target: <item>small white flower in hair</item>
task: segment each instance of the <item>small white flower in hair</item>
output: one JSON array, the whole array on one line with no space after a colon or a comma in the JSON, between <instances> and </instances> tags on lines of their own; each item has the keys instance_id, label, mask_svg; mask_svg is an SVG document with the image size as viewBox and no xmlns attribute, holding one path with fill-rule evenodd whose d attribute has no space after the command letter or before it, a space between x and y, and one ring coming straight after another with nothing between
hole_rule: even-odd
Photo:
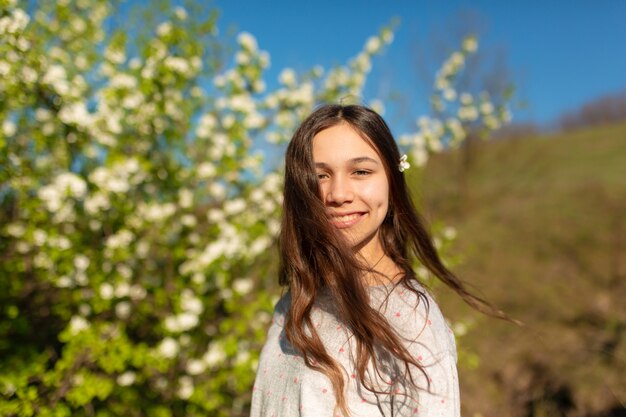
<instances>
[{"instance_id":1,"label":"small white flower in hair","mask_svg":"<svg viewBox=\"0 0 626 417\"><path fill-rule=\"evenodd\" d=\"M410 168L410 165L407 160L407 155L405 154L403 154L400 159L398 167L400 172L404 172L406 169Z\"/></svg>"}]
</instances>

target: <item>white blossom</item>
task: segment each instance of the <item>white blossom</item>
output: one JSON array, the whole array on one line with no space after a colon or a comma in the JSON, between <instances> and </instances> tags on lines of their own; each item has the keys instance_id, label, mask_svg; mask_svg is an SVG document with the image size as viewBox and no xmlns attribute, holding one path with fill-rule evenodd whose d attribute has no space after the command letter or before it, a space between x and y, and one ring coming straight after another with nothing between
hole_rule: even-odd
<instances>
[{"instance_id":1,"label":"white blossom","mask_svg":"<svg viewBox=\"0 0 626 417\"><path fill-rule=\"evenodd\" d=\"M225 214L228 215L235 215L241 212L246 209L246 204L245 200L241 198L237 198L237 199L230 200L225 203L223 209Z\"/></svg>"},{"instance_id":2,"label":"white blossom","mask_svg":"<svg viewBox=\"0 0 626 417\"><path fill-rule=\"evenodd\" d=\"M224 221L225 221L225 214L223 210L215 209L217 208L213 208L208 210L207 214L207 218L210 222L214 224L218 224Z\"/></svg>"},{"instance_id":3,"label":"white blossom","mask_svg":"<svg viewBox=\"0 0 626 417\"><path fill-rule=\"evenodd\" d=\"M56 282L57 287L62 288L69 288L73 286L74 284L72 280L68 277L68 276L64 275L58 278Z\"/></svg>"},{"instance_id":4,"label":"white blossom","mask_svg":"<svg viewBox=\"0 0 626 417\"><path fill-rule=\"evenodd\" d=\"M6 16L0 20L0 33L18 33L23 31L28 24L30 20L30 18L26 12L20 8L15 8L12 12L10 16Z\"/></svg>"},{"instance_id":5,"label":"white blossom","mask_svg":"<svg viewBox=\"0 0 626 417\"><path fill-rule=\"evenodd\" d=\"M115 307L115 313L118 318L123 320L127 319L130 315L131 311L131 305L130 303L126 301L122 301L122 302L117 303Z\"/></svg>"},{"instance_id":6,"label":"white blossom","mask_svg":"<svg viewBox=\"0 0 626 417\"><path fill-rule=\"evenodd\" d=\"M192 282L198 285L201 285L205 283L206 282L206 278L205 275L199 272L197 272L192 275Z\"/></svg>"},{"instance_id":7,"label":"white blossom","mask_svg":"<svg viewBox=\"0 0 626 417\"><path fill-rule=\"evenodd\" d=\"M191 214L186 214L181 217L181 223L185 226L190 228L195 226L197 225L197 221L195 216Z\"/></svg>"},{"instance_id":8,"label":"white blossom","mask_svg":"<svg viewBox=\"0 0 626 417\"><path fill-rule=\"evenodd\" d=\"M85 209L89 214L94 215L101 211L108 209L110 206L110 201L107 195L103 193L98 192L90 195L85 199L84 204Z\"/></svg>"},{"instance_id":9,"label":"white blossom","mask_svg":"<svg viewBox=\"0 0 626 417\"><path fill-rule=\"evenodd\" d=\"M215 181L209 185L208 190L210 195L219 200L222 200L226 195L226 189L225 187L222 183Z\"/></svg>"},{"instance_id":10,"label":"white blossom","mask_svg":"<svg viewBox=\"0 0 626 417\"><path fill-rule=\"evenodd\" d=\"M188 62L184 59L180 57L169 56L164 60L164 65L168 68L174 71L184 75L190 73L190 66Z\"/></svg>"},{"instance_id":11,"label":"white blossom","mask_svg":"<svg viewBox=\"0 0 626 417\"><path fill-rule=\"evenodd\" d=\"M294 70L290 68L284 68L279 75L279 82L284 85L287 86L291 87L295 86L296 82L296 74Z\"/></svg>"},{"instance_id":12,"label":"white blossom","mask_svg":"<svg viewBox=\"0 0 626 417\"><path fill-rule=\"evenodd\" d=\"M111 249L124 248L128 247L134 238L134 235L128 229L123 229L108 237L105 242L106 247Z\"/></svg>"},{"instance_id":13,"label":"white blossom","mask_svg":"<svg viewBox=\"0 0 626 417\"><path fill-rule=\"evenodd\" d=\"M462 45L462 49L468 53L472 53L476 51L478 47L478 43L476 37L472 36L471 36L464 38Z\"/></svg>"},{"instance_id":14,"label":"white blossom","mask_svg":"<svg viewBox=\"0 0 626 417\"><path fill-rule=\"evenodd\" d=\"M37 79L38 76L36 71L32 68L28 66L23 66L21 70L21 76L24 82L29 83L34 83ZM67 83L63 82L62 84L57 84L56 87L59 92L63 91L67 91Z\"/></svg>"},{"instance_id":15,"label":"white blossom","mask_svg":"<svg viewBox=\"0 0 626 417\"><path fill-rule=\"evenodd\" d=\"M446 88L443 92L443 96L445 100L450 101L451 101L455 100L457 96L456 91L452 88Z\"/></svg>"},{"instance_id":16,"label":"white blossom","mask_svg":"<svg viewBox=\"0 0 626 417\"><path fill-rule=\"evenodd\" d=\"M251 97L247 94L238 94L230 98L230 108L235 111L246 113L252 113L255 109L255 104Z\"/></svg>"},{"instance_id":17,"label":"white blossom","mask_svg":"<svg viewBox=\"0 0 626 417\"><path fill-rule=\"evenodd\" d=\"M223 88L226 84L227 83L227 79L225 75L223 74L219 74L214 77L213 82L214 85L219 88Z\"/></svg>"},{"instance_id":18,"label":"white blossom","mask_svg":"<svg viewBox=\"0 0 626 417\"><path fill-rule=\"evenodd\" d=\"M144 101L144 97L139 91L135 91L134 93L125 97L122 102L122 106L126 109L131 110L136 108L140 106Z\"/></svg>"},{"instance_id":19,"label":"white blossom","mask_svg":"<svg viewBox=\"0 0 626 417\"><path fill-rule=\"evenodd\" d=\"M147 204L143 203L138 205L138 212L141 217L147 221L152 222L161 222L167 219L173 215L177 211L175 204L171 203L166 203L160 204L155 202Z\"/></svg>"},{"instance_id":20,"label":"white blossom","mask_svg":"<svg viewBox=\"0 0 626 417\"><path fill-rule=\"evenodd\" d=\"M186 368L187 372L191 375L198 375L204 372L205 371L207 366L205 362L201 360L196 359L192 359L187 362Z\"/></svg>"},{"instance_id":21,"label":"white blossom","mask_svg":"<svg viewBox=\"0 0 626 417\"><path fill-rule=\"evenodd\" d=\"M472 104L473 102L473 98L471 94L467 93L462 93L460 96L460 101L462 105L467 106Z\"/></svg>"},{"instance_id":22,"label":"white blossom","mask_svg":"<svg viewBox=\"0 0 626 417\"><path fill-rule=\"evenodd\" d=\"M100 285L99 292L101 298L105 300L109 300L113 298L114 294L114 289L113 287L110 283L106 282Z\"/></svg>"},{"instance_id":23,"label":"white blossom","mask_svg":"<svg viewBox=\"0 0 626 417\"><path fill-rule=\"evenodd\" d=\"M239 349L235 358L235 362L239 365L241 365L249 361L250 357L250 353L249 350L244 348L240 346L240 349Z\"/></svg>"},{"instance_id":24,"label":"white blossom","mask_svg":"<svg viewBox=\"0 0 626 417\"><path fill-rule=\"evenodd\" d=\"M493 130L497 129L501 126L501 122L493 114L489 114L483 119L483 123L488 129Z\"/></svg>"},{"instance_id":25,"label":"white blossom","mask_svg":"<svg viewBox=\"0 0 626 417\"><path fill-rule=\"evenodd\" d=\"M16 238L21 238L24 234L26 229L25 228L22 224L14 223L10 223L7 227L7 233L12 236Z\"/></svg>"},{"instance_id":26,"label":"white blossom","mask_svg":"<svg viewBox=\"0 0 626 417\"><path fill-rule=\"evenodd\" d=\"M248 114L246 118L244 120L244 124L247 129L257 129L262 127L265 121L265 119L260 113L256 112L251 112L253 113Z\"/></svg>"},{"instance_id":27,"label":"white blossom","mask_svg":"<svg viewBox=\"0 0 626 417\"><path fill-rule=\"evenodd\" d=\"M216 169L214 164L210 162L204 162L200 164L199 164L197 168L197 173L198 177L203 178L208 178L214 176L216 173Z\"/></svg>"},{"instance_id":28,"label":"white blossom","mask_svg":"<svg viewBox=\"0 0 626 417\"><path fill-rule=\"evenodd\" d=\"M67 92L69 88L67 85L67 77L65 69L63 66L55 64L49 67L45 73L42 78L42 82L49 85L53 86L57 86L62 85L63 87L61 88L63 92Z\"/></svg>"},{"instance_id":29,"label":"white blossom","mask_svg":"<svg viewBox=\"0 0 626 417\"><path fill-rule=\"evenodd\" d=\"M393 32L389 29L387 28L382 31L381 37L384 42L388 44L392 42L394 38L394 36Z\"/></svg>"},{"instance_id":30,"label":"white blossom","mask_svg":"<svg viewBox=\"0 0 626 417\"><path fill-rule=\"evenodd\" d=\"M487 101L480 104L480 112L484 115L488 115L494 112L494 107L492 103Z\"/></svg>"},{"instance_id":31,"label":"white blossom","mask_svg":"<svg viewBox=\"0 0 626 417\"><path fill-rule=\"evenodd\" d=\"M224 128L229 129L235 124L236 120L235 116L232 114L226 114L222 119L222 124ZM225 135L219 134L214 135L214 141L215 147L218 152L223 151L224 146L220 146L220 142L227 143ZM224 141L219 139L224 138Z\"/></svg>"},{"instance_id":32,"label":"white blossom","mask_svg":"<svg viewBox=\"0 0 626 417\"><path fill-rule=\"evenodd\" d=\"M186 188L184 188L180 190L179 191L178 195L179 199L179 205L183 208L189 208L193 205L194 195L192 191Z\"/></svg>"},{"instance_id":33,"label":"white blossom","mask_svg":"<svg viewBox=\"0 0 626 417\"><path fill-rule=\"evenodd\" d=\"M78 270L82 270L82 271L86 270L90 263L90 262L89 258L84 255L80 254L74 258L74 265Z\"/></svg>"},{"instance_id":34,"label":"white blossom","mask_svg":"<svg viewBox=\"0 0 626 417\"><path fill-rule=\"evenodd\" d=\"M71 243L67 237L63 236L51 236L48 240L50 246L58 248L62 250L66 250L70 248L71 247Z\"/></svg>"},{"instance_id":35,"label":"white blossom","mask_svg":"<svg viewBox=\"0 0 626 417\"><path fill-rule=\"evenodd\" d=\"M382 115L385 111L385 107L383 102L378 99L374 99L369 102L369 107L373 110Z\"/></svg>"},{"instance_id":36,"label":"white blossom","mask_svg":"<svg viewBox=\"0 0 626 417\"><path fill-rule=\"evenodd\" d=\"M266 84L263 80L259 79L254 81L252 86L255 92L260 93L264 92L266 88Z\"/></svg>"},{"instance_id":37,"label":"white blossom","mask_svg":"<svg viewBox=\"0 0 626 417\"><path fill-rule=\"evenodd\" d=\"M131 90L136 88L138 83L136 78L128 74L121 73L117 73L111 78L109 82L109 86L116 89L127 89Z\"/></svg>"},{"instance_id":38,"label":"white blossom","mask_svg":"<svg viewBox=\"0 0 626 417\"><path fill-rule=\"evenodd\" d=\"M214 367L223 363L226 359L226 354L221 345L216 342L212 342L209 346L207 350L202 359L208 367Z\"/></svg>"},{"instance_id":39,"label":"white blossom","mask_svg":"<svg viewBox=\"0 0 626 417\"><path fill-rule=\"evenodd\" d=\"M136 374L131 371L127 371L117 377L117 381L118 385L123 386L128 386L132 385L135 382L136 378Z\"/></svg>"},{"instance_id":40,"label":"white blossom","mask_svg":"<svg viewBox=\"0 0 626 417\"><path fill-rule=\"evenodd\" d=\"M457 232L455 228L450 226L446 226L443 231L443 235L446 239L451 240L455 239L457 235Z\"/></svg>"},{"instance_id":41,"label":"white blossom","mask_svg":"<svg viewBox=\"0 0 626 417\"><path fill-rule=\"evenodd\" d=\"M364 73L368 73L371 69L371 61L370 56L364 53L360 53L353 61L353 64L356 70ZM354 77L363 77L363 74L354 74ZM358 83L361 84L361 82Z\"/></svg>"},{"instance_id":42,"label":"white blossom","mask_svg":"<svg viewBox=\"0 0 626 417\"><path fill-rule=\"evenodd\" d=\"M181 308L185 311L194 314L198 315L202 313L204 307L200 299L196 297L192 291L188 290L183 290L181 298Z\"/></svg>"},{"instance_id":43,"label":"white blossom","mask_svg":"<svg viewBox=\"0 0 626 417\"><path fill-rule=\"evenodd\" d=\"M375 37L371 37L367 40L366 44L365 49L369 54L374 54L378 52L382 46L379 38Z\"/></svg>"},{"instance_id":44,"label":"white blossom","mask_svg":"<svg viewBox=\"0 0 626 417\"><path fill-rule=\"evenodd\" d=\"M269 53L266 51L260 51L258 56L259 60L259 65L264 69L268 68L270 65L271 61Z\"/></svg>"},{"instance_id":45,"label":"white blossom","mask_svg":"<svg viewBox=\"0 0 626 417\"><path fill-rule=\"evenodd\" d=\"M14 136L17 130L16 124L12 121L8 119L5 119L2 125L2 130L5 136L9 137Z\"/></svg>"},{"instance_id":46,"label":"white blossom","mask_svg":"<svg viewBox=\"0 0 626 417\"><path fill-rule=\"evenodd\" d=\"M463 121L472 121L476 120L479 116L478 109L474 106L464 106L460 108L459 107L458 114L459 118Z\"/></svg>"},{"instance_id":47,"label":"white blossom","mask_svg":"<svg viewBox=\"0 0 626 417\"><path fill-rule=\"evenodd\" d=\"M446 126L452 134L452 140L456 142L461 140L466 137L466 133L460 120L455 118L450 118L446 120Z\"/></svg>"},{"instance_id":48,"label":"white blossom","mask_svg":"<svg viewBox=\"0 0 626 417\"><path fill-rule=\"evenodd\" d=\"M130 287L129 292L129 297L133 300L137 301L145 298L147 294L146 289L140 285L136 284L134 284Z\"/></svg>"},{"instance_id":49,"label":"white blossom","mask_svg":"<svg viewBox=\"0 0 626 417\"><path fill-rule=\"evenodd\" d=\"M277 236L277 235L280 230L280 222L276 219L268 219L267 221L267 225L270 237L271 236Z\"/></svg>"},{"instance_id":50,"label":"white blossom","mask_svg":"<svg viewBox=\"0 0 626 417\"><path fill-rule=\"evenodd\" d=\"M168 316L165 320L164 325L167 330L171 332L176 333L187 331L197 326L199 322L199 319L197 314L190 312L184 312L174 316Z\"/></svg>"},{"instance_id":51,"label":"white blossom","mask_svg":"<svg viewBox=\"0 0 626 417\"><path fill-rule=\"evenodd\" d=\"M86 127L90 126L93 122L93 117L88 111L85 102L78 102L76 103L71 103L62 107L58 114L60 120L67 124L74 124L78 126L82 126Z\"/></svg>"},{"instance_id":52,"label":"white blossom","mask_svg":"<svg viewBox=\"0 0 626 417\"><path fill-rule=\"evenodd\" d=\"M314 98L314 88L313 84L309 82L304 82L306 83L301 83L299 87L295 91L291 92L290 97L291 101L302 104L308 104L313 102Z\"/></svg>"},{"instance_id":53,"label":"white blossom","mask_svg":"<svg viewBox=\"0 0 626 417\"><path fill-rule=\"evenodd\" d=\"M178 315L178 320L179 328L183 331L189 330L198 325L199 321L198 315L190 312L186 312Z\"/></svg>"},{"instance_id":54,"label":"white blossom","mask_svg":"<svg viewBox=\"0 0 626 417\"><path fill-rule=\"evenodd\" d=\"M173 26L171 22L163 22L157 27L156 31L159 36L164 37L170 34L172 30Z\"/></svg>"},{"instance_id":55,"label":"white blossom","mask_svg":"<svg viewBox=\"0 0 626 417\"><path fill-rule=\"evenodd\" d=\"M237 278L233 283L233 289L238 293L242 295L246 295L246 294L250 293L254 286L254 281L250 278Z\"/></svg>"},{"instance_id":56,"label":"white blossom","mask_svg":"<svg viewBox=\"0 0 626 417\"><path fill-rule=\"evenodd\" d=\"M449 80L445 77L442 76L438 76L435 82L435 85L436 89L441 90L446 90L444 89L450 88L451 85Z\"/></svg>"},{"instance_id":57,"label":"white blossom","mask_svg":"<svg viewBox=\"0 0 626 417\"><path fill-rule=\"evenodd\" d=\"M463 336L467 333L468 329L467 325L465 323L458 321L460 322L455 322L451 327L456 336Z\"/></svg>"},{"instance_id":58,"label":"white blossom","mask_svg":"<svg viewBox=\"0 0 626 417\"><path fill-rule=\"evenodd\" d=\"M257 50L257 42L255 37L251 34L247 32L241 32L237 37L237 42L245 49L252 52Z\"/></svg>"},{"instance_id":59,"label":"white blossom","mask_svg":"<svg viewBox=\"0 0 626 417\"><path fill-rule=\"evenodd\" d=\"M90 305L86 303L82 303L79 307L79 311L82 316L86 316L92 313L92 309Z\"/></svg>"},{"instance_id":60,"label":"white blossom","mask_svg":"<svg viewBox=\"0 0 626 417\"><path fill-rule=\"evenodd\" d=\"M0 60L0 76L5 77L9 74L11 67L11 65L7 62L3 60Z\"/></svg>"},{"instance_id":61,"label":"white blossom","mask_svg":"<svg viewBox=\"0 0 626 417\"><path fill-rule=\"evenodd\" d=\"M178 6L177 6L174 11L177 18L181 20L186 20L187 16L187 12L184 7Z\"/></svg>"},{"instance_id":62,"label":"white blossom","mask_svg":"<svg viewBox=\"0 0 626 417\"><path fill-rule=\"evenodd\" d=\"M414 147L412 151L412 161L418 166L424 166L426 163L428 159L428 154L425 148Z\"/></svg>"},{"instance_id":63,"label":"white blossom","mask_svg":"<svg viewBox=\"0 0 626 417\"><path fill-rule=\"evenodd\" d=\"M115 290L114 291L115 297L120 298L127 297L130 293L130 285L126 282L120 282L115 286ZM119 265L117 268L119 269Z\"/></svg>"},{"instance_id":64,"label":"white blossom","mask_svg":"<svg viewBox=\"0 0 626 417\"><path fill-rule=\"evenodd\" d=\"M89 322L84 318L80 316L72 316L72 317L69 324L69 330L71 334L75 335L89 328L90 326Z\"/></svg>"},{"instance_id":65,"label":"white blossom","mask_svg":"<svg viewBox=\"0 0 626 417\"><path fill-rule=\"evenodd\" d=\"M54 185L58 188L61 193L66 193L74 197L82 197L86 194L87 188L86 182L82 178L75 174L70 172L60 173L54 180Z\"/></svg>"},{"instance_id":66,"label":"white blossom","mask_svg":"<svg viewBox=\"0 0 626 417\"><path fill-rule=\"evenodd\" d=\"M182 399L186 399L190 398L193 393L194 389L193 381L191 377L187 376L183 376L179 378L179 387L177 393L178 397Z\"/></svg>"},{"instance_id":67,"label":"white blossom","mask_svg":"<svg viewBox=\"0 0 626 417\"><path fill-rule=\"evenodd\" d=\"M168 358L174 358L178 353L180 349L179 343L174 339L170 337L165 337L158 346L158 351L163 357Z\"/></svg>"},{"instance_id":68,"label":"white blossom","mask_svg":"<svg viewBox=\"0 0 626 417\"><path fill-rule=\"evenodd\" d=\"M462 54L458 52L455 52L450 56L449 61L453 66L453 70L449 72L460 69L458 68L462 66L463 66L465 62L465 58L464 58L463 54Z\"/></svg>"},{"instance_id":69,"label":"white blossom","mask_svg":"<svg viewBox=\"0 0 626 417\"><path fill-rule=\"evenodd\" d=\"M246 65L250 63L250 55L244 52L240 52L242 51L236 53L235 58L235 62L239 65Z\"/></svg>"}]
</instances>

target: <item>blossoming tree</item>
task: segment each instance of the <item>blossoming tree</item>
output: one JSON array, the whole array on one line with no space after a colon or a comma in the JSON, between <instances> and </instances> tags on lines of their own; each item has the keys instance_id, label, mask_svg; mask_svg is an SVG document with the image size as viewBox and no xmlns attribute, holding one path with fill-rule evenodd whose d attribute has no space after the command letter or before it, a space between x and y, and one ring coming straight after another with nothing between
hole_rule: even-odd
<instances>
[{"instance_id":1,"label":"blossoming tree","mask_svg":"<svg viewBox=\"0 0 626 417\"><path fill-rule=\"evenodd\" d=\"M389 27L367 40L362 51L346 65L325 70L318 67L301 74L284 68L277 88L268 92L263 76L271 58L248 32L237 35L235 51L222 61L215 13L174 7L159 17L159 25L145 36L130 37L123 27L113 29L112 5L102 0L68 0L24 6L13 0L0 0L0 77L0 315L0 416L132 415L177 416L221 416L246 414L258 351L263 340L275 296L274 240L277 233L281 188L280 167L264 167L260 146L279 146L288 140L298 123L320 102L334 102L345 96L360 97L374 55L394 38ZM464 136L464 120L483 120L487 127L503 119L485 100L477 107L472 97L454 92L454 75L463 68L463 57L476 48L471 38L447 61L437 79L438 95L456 115L446 120L422 118L417 129L401 137L415 166L425 163L427 154L461 142Z\"/></svg>"}]
</instances>

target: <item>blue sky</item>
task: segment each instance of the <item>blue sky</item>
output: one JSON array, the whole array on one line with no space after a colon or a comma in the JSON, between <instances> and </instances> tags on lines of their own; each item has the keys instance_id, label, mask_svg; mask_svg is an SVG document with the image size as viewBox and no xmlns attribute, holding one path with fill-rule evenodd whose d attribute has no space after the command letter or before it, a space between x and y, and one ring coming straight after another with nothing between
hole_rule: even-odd
<instances>
[{"instance_id":1,"label":"blue sky","mask_svg":"<svg viewBox=\"0 0 626 417\"><path fill-rule=\"evenodd\" d=\"M428 105L424 77L419 75L425 64L435 65L435 57L421 61L415 50L426 50L435 55L442 38L450 42L459 37L465 25L479 30L481 50L492 57L497 51L504 51L510 76L517 88L516 103L525 101L526 107L514 106L514 121L531 121L544 124L592 99L626 89L626 0L515 1L410 0L373 1L369 0L265 1L217 0L214 4L221 10L220 27L224 32L234 28L254 34L261 48L270 52L272 62L266 81L271 85L282 68L291 67L297 70L307 70L317 63L326 67L346 62L361 49L366 39L397 16L400 20L393 43L374 61L365 94L366 100L395 91L410 101L410 113L417 116L426 112Z\"/></svg>"}]
</instances>

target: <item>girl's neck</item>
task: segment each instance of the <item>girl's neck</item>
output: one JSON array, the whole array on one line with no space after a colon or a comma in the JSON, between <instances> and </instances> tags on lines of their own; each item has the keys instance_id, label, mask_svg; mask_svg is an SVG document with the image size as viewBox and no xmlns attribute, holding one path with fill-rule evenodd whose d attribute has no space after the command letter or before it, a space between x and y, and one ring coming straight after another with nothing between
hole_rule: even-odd
<instances>
[{"instance_id":1,"label":"girl's neck","mask_svg":"<svg viewBox=\"0 0 626 417\"><path fill-rule=\"evenodd\" d=\"M363 262L367 269L364 272L363 281L366 286L374 286L392 283L398 280L401 275L402 271L392 259L386 254L380 241L379 236L375 236L372 240L358 250L357 257Z\"/></svg>"},{"instance_id":2,"label":"girl's neck","mask_svg":"<svg viewBox=\"0 0 626 417\"><path fill-rule=\"evenodd\" d=\"M363 260L367 266L367 270L364 273L363 278L365 286L373 286L384 285L395 282L398 280L401 275L401 270L394 261L381 250L381 252L377 258L372 257Z\"/></svg>"}]
</instances>

